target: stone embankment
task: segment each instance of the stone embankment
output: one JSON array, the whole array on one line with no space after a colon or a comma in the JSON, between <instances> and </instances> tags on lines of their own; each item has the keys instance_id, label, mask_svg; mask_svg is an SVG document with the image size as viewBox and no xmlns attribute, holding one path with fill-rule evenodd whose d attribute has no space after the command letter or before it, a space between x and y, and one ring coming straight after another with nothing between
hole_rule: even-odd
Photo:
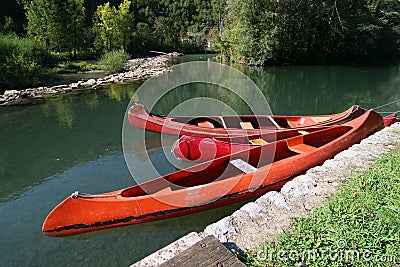
<instances>
[{"instance_id":1,"label":"stone embankment","mask_svg":"<svg viewBox=\"0 0 400 267\"><path fill-rule=\"evenodd\" d=\"M138 262L131 266L137 267L148 266L158 266L162 264L208 235L213 235L229 248L241 251L255 251L260 244L270 240L277 235L290 228L290 221L296 217L306 217L313 208L319 205L336 191L342 182L350 177L370 168L377 157L393 149L396 143L400 142L400 123L397 123L380 131L348 149L338 154L332 159L325 161L323 165L315 167L285 184L279 192L273 191L262 196L254 202L248 203L228 217L208 226L200 233L193 232Z\"/></svg>"},{"instance_id":2,"label":"stone embankment","mask_svg":"<svg viewBox=\"0 0 400 267\"><path fill-rule=\"evenodd\" d=\"M167 63L170 57L178 56L182 55L175 52L171 53L149 58L143 58L131 60L126 64L127 71L116 74L112 74L102 78L96 79L91 79L84 81L80 81L69 84L66 84L54 86L48 86L33 88L22 90L6 90L3 95L0 95L0 105L5 105L16 104L25 99L42 97L46 95L64 93L79 89L96 88L103 85L115 83L120 83L128 81L144 79L154 76L160 75L169 69Z\"/></svg>"}]
</instances>

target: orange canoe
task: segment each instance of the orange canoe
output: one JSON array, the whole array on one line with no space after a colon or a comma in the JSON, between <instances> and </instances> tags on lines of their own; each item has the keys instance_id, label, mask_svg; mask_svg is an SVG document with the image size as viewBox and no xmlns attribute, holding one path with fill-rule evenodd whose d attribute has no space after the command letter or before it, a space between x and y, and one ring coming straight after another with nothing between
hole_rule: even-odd
<instances>
[{"instance_id":1,"label":"orange canoe","mask_svg":"<svg viewBox=\"0 0 400 267\"><path fill-rule=\"evenodd\" d=\"M296 175L328 159L383 127L383 121L381 116L373 111L369 111L361 116L344 124L330 127L304 135L281 140L262 146L257 147L202 163L147 182L139 185L116 191L97 195L92 195L76 193L66 199L52 210L43 223L42 231L47 236L65 236L103 229L164 219L184 215L218 207L251 198L259 196L269 191L279 189L290 179Z\"/></svg>"},{"instance_id":2,"label":"orange canoe","mask_svg":"<svg viewBox=\"0 0 400 267\"><path fill-rule=\"evenodd\" d=\"M174 135L187 135L201 137L226 137L241 136L263 134L263 135L270 134L279 139L291 137L297 134L297 130L312 127L335 125L347 122L365 113L365 111L362 107L355 105L342 113L327 115L303 116L274 116L264 115L216 116L204 117L182 116L163 116L152 114L147 112L143 105L136 103L128 109L128 117L131 124L139 128L150 131Z\"/></svg>"}]
</instances>

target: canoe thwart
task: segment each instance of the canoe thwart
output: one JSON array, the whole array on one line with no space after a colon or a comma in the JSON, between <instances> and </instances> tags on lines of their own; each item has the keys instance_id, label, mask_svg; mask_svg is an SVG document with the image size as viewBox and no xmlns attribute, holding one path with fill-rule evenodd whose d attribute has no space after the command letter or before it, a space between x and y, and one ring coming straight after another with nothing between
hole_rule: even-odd
<instances>
[{"instance_id":1,"label":"canoe thwart","mask_svg":"<svg viewBox=\"0 0 400 267\"><path fill-rule=\"evenodd\" d=\"M240 122L240 125L242 129L254 129L254 128L251 122Z\"/></svg>"},{"instance_id":2,"label":"canoe thwart","mask_svg":"<svg viewBox=\"0 0 400 267\"><path fill-rule=\"evenodd\" d=\"M314 151L318 148L309 145L303 144L300 144L296 145L290 146L290 150L291 150L298 153L305 153Z\"/></svg>"},{"instance_id":3,"label":"canoe thwart","mask_svg":"<svg viewBox=\"0 0 400 267\"><path fill-rule=\"evenodd\" d=\"M230 164L231 164L243 172L249 174L247 173L252 173L257 171L258 169L241 159L233 159L235 160L230 160Z\"/></svg>"},{"instance_id":4,"label":"canoe thwart","mask_svg":"<svg viewBox=\"0 0 400 267\"><path fill-rule=\"evenodd\" d=\"M197 126L208 128L214 128L214 126L211 122L207 121L203 121L196 123L199 125Z\"/></svg>"},{"instance_id":5,"label":"canoe thwart","mask_svg":"<svg viewBox=\"0 0 400 267\"><path fill-rule=\"evenodd\" d=\"M254 145L264 145L268 144L268 142L262 139L253 139L248 141L250 142L250 143Z\"/></svg>"},{"instance_id":6,"label":"canoe thwart","mask_svg":"<svg viewBox=\"0 0 400 267\"><path fill-rule=\"evenodd\" d=\"M315 123L319 123L331 120L331 118L329 117L311 117L311 118Z\"/></svg>"},{"instance_id":7,"label":"canoe thwart","mask_svg":"<svg viewBox=\"0 0 400 267\"><path fill-rule=\"evenodd\" d=\"M310 133L308 131L300 130L297 132L302 135L305 135Z\"/></svg>"}]
</instances>

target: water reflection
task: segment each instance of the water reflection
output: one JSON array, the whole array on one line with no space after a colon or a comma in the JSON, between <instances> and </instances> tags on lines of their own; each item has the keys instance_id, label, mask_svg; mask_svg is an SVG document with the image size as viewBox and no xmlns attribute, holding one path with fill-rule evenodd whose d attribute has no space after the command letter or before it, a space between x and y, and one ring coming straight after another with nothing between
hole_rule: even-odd
<instances>
[{"instance_id":1,"label":"water reflection","mask_svg":"<svg viewBox=\"0 0 400 267\"><path fill-rule=\"evenodd\" d=\"M126 101L126 99L131 99L135 91L129 90L131 91L125 90L123 90L124 87L129 86L130 83L133 86L131 87L138 88L142 82L136 81L133 82L127 83L121 86L121 84L113 84L109 85L109 89L106 92L108 97L112 100L114 100L118 102Z\"/></svg>"},{"instance_id":2,"label":"water reflection","mask_svg":"<svg viewBox=\"0 0 400 267\"><path fill-rule=\"evenodd\" d=\"M333 113L342 111L354 104L360 104L367 108L372 108L395 99L399 99L400 89L399 90L400 82L398 78L399 72L397 67L376 68L346 67L332 66L334 67L304 66L264 67L253 67L249 68L238 65L234 66L248 75L261 89L268 100L272 110L276 114L296 114L303 113L314 114Z\"/></svg>"},{"instance_id":3,"label":"water reflection","mask_svg":"<svg viewBox=\"0 0 400 267\"><path fill-rule=\"evenodd\" d=\"M96 91L79 91L63 95L48 97L39 103L41 104L9 107L2 108L0 114L0 138L7 141L0 143L0 180L1 184L0 191L0 203L8 198L17 196L31 186L39 183L50 176L63 171L77 164L86 162L113 151L121 151L121 127L126 106L129 101L129 95L138 88L133 85L119 87L122 102L118 102L108 96L107 89Z\"/></svg>"}]
</instances>

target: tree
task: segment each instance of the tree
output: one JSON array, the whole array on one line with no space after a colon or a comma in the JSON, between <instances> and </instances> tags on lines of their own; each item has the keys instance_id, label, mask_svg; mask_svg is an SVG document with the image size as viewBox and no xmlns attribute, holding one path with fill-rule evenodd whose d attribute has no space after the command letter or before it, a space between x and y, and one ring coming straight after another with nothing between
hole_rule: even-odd
<instances>
[{"instance_id":1,"label":"tree","mask_svg":"<svg viewBox=\"0 0 400 267\"><path fill-rule=\"evenodd\" d=\"M28 21L27 27L27 31L28 35L36 40L45 44L48 49L50 45L49 30L48 19L50 11L50 2L45 0L31 0L33 1L28 1L24 3L24 7L26 12L26 16Z\"/></svg>"},{"instance_id":2,"label":"tree","mask_svg":"<svg viewBox=\"0 0 400 267\"><path fill-rule=\"evenodd\" d=\"M49 7L47 14L47 30L48 36L50 43L51 49L54 49L60 53L65 49L68 49L69 45L69 31L70 20L68 15L66 11L65 0L52 0L48 1Z\"/></svg>"},{"instance_id":3,"label":"tree","mask_svg":"<svg viewBox=\"0 0 400 267\"><path fill-rule=\"evenodd\" d=\"M85 18L83 4L83 0L70 0L66 1L60 0L32 0L23 2L28 21L27 30L29 36L45 44L48 49L54 49L60 52L66 49L73 49L74 53L74 57L76 57L76 50L79 44L83 42L82 34L84 31L84 20Z\"/></svg>"},{"instance_id":4,"label":"tree","mask_svg":"<svg viewBox=\"0 0 400 267\"><path fill-rule=\"evenodd\" d=\"M94 31L96 35L96 41L97 47L103 50L110 51L116 48L126 49L129 44L130 38L133 32L134 19L133 12L130 11L131 1L129 0L125 0L119 5L118 9L110 5L109 1L103 5L98 6L95 16L94 21Z\"/></svg>"},{"instance_id":5,"label":"tree","mask_svg":"<svg viewBox=\"0 0 400 267\"><path fill-rule=\"evenodd\" d=\"M222 20L224 28L220 32L217 45L231 60L250 64L283 63L343 64L364 63L378 59L383 53L386 59L391 53L396 62L399 57L399 19L400 1L394 0L348 0L344 1L332 0L307 0L303 1L293 0L278 1L274 0L226 0L226 14ZM218 9L219 0L213 0L214 14Z\"/></svg>"},{"instance_id":6,"label":"tree","mask_svg":"<svg viewBox=\"0 0 400 267\"><path fill-rule=\"evenodd\" d=\"M220 35L222 34L223 22L224 18L226 14L226 0L213 0L211 1L212 15L213 21L215 21Z\"/></svg>"},{"instance_id":7,"label":"tree","mask_svg":"<svg viewBox=\"0 0 400 267\"><path fill-rule=\"evenodd\" d=\"M130 9L131 7L131 1L129 0L124 0L119 6L117 12L116 25L116 29L118 33L119 40L118 45L125 50L126 50L129 44L130 38L132 35L134 27L134 16L133 11L132 13Z\"/></svg>"},{"instance_id":8,"label":"tree","mask_svg":"<svg viewBox=\"0 0 400 267\"><path fill-rule=\"evenodd\" d=\"M150 51L154 49L157 49L158 42L157 41L154 37L153 31L148 23L140 22L136 25L132 41L130 44L130 46L127 51L129 51L132 55L134 54L140 56L146 55Z\"/></svg>"},{"instance_id":9,"label":"tree","mask_svg":"<svg viewBox=\"0 0 400 267\"><path fill-rule=\"evenodd\" d=\"M157 39L161 45L165 48L169 50L171 49L175 49L178 42L179 34L180 34L171 22L172 20L168 18L160 16L156 18L154 25L154 32Z\"/></svg>"},{"instance_id":10,"label":"tree","mask_svg":"<svg viewBox=\"0 0 400 267\"><path fill-rule=\"evenodd\" d=\"M95 14L94 21L93 25L95 34L96 35L95 46L101 49L101 50L110 51L113 49L113 45L112 41L115 40L116 30L116 23L115 19L116 15L116 11L115 7L112 7L109 2L108 2L103 5L98 6Z\"/></svg>"},{"instance_id":11,"label":"tree","mask_svg":"<svg viewBox=\"0 0 400 267\"><path fill-rule=\"evenodd\" d=\"M83 35L85 31L84 30L86 27L84 22L85 20L85 9L83 5L85 0L68 0L66 3L66 11L70 19L70 23L68 25L68 30L70 37L72 41L73 57L76 58L77 48L83 43L84 37Z\"/></svg>"},{"instance_id":12,"label":"tree","mask_svg":"<svg viewBox=\"0 0 400 267\"><path fill-rule=\"evenodd\" d=\"M5 18L4 16L4 23L0 24L0 33L7 34L15 33L16 28L15 25L14 20L10 17L6 16Z\"/></svg>"}]
</instances>

